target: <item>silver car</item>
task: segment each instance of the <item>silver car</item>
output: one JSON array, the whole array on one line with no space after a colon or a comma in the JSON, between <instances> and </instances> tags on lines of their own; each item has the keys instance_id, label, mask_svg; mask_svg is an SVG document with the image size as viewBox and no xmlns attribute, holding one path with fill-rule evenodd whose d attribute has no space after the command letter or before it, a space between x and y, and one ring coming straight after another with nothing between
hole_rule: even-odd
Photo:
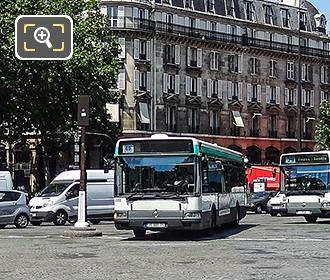
<instances>
[{"instance_id":1,"label":"silver car","mask_svg":"<svg viewBox=\"0 0 330 280\"><path fill-rule=\"evenodd\" d=\"M0 229L4 228L7 224L14 224L18 228L26 228L29 223L31 217L28 205L28 199L25 193L17 191L0 191Z\"/></svg>"}]
</instances>

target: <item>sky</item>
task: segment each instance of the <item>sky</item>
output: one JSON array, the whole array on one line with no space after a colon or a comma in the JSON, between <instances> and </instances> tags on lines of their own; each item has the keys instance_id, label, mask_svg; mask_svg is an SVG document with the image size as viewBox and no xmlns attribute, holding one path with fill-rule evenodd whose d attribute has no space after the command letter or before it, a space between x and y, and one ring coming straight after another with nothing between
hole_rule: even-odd
<instances>
[{"instance_id":1,"label":"sky","mask_svg":"<svg viewBox=\"0 0 330 280\"><path fill-rule=\"evenodd\" d=\"M328 23L327 28L328 33L330 30L330 0L310 0L308 1L315 5L318 10L322 13L326 15Z\"/></svg>"}]
</instances>

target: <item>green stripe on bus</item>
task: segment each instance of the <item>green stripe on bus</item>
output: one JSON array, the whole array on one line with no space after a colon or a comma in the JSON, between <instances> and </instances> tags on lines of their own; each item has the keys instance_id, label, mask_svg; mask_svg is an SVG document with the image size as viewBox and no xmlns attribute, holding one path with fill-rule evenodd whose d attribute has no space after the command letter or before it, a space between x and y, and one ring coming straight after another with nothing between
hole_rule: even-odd
<instances>
[{"instance_id":1,"label":"green stripe on bus","mask_svg":"<svg viewBox=\"0 0 330 280\"><path fill-rule=\"evenodd\" d=\"M239 155L234 154L223 150L218 149L202 144L200 148L200 151L205 154L222 158L233 160L240 162L243 162L243 158Z\"/></svg>"}]
</instances>

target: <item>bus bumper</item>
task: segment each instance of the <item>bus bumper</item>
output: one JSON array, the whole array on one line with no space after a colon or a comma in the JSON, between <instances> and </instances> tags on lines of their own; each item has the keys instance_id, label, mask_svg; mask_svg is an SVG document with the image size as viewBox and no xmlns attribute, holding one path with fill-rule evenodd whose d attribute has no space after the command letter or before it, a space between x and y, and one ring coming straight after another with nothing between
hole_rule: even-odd
<instances>
[{"instance_id":1,"label":"bus bumper","mask_svg":"<svg viewBox=\"0 0 330 280\"><path fill-rule=\"evenodd\" d=\"M189 213L195 213L186 218L183 211L146 211L140 210L138 211L127 211L125 215L120 215L123 214L119 212L115 212L114 219L116 229L121 230L146 230L157 231L180 230L202 230L202 216L199 211Z\"/></svg>"},{"instance_id":2,"label":"bus bumper","mask_svg":"<svg viewBox=\"0 0 330 280\"><path fill-rule=\"evenodd\" d=\"M321 217L325 215L324 214L322 210L321 212L321 204L319 203L302 203L298 202L300 203L289 203L287 207L287 211L288 215L307 216L309 215Z\"/></svg>"}]
</instances>

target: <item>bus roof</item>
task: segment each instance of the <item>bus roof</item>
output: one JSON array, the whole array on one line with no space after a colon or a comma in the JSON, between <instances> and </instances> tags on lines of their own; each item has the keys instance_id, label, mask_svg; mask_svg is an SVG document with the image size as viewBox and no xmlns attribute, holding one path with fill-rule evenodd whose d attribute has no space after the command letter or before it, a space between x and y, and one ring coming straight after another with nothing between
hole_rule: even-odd
<instances>
[{"instance_id":1,"label":"bus roof","mask_svg":"<svg viewBox=\"0 0 330 280\"><path fill-rule=\"evenodd\" d=\"M206 155L237 161L243 163L243 155L240 153L224 147L214 144L199 140L193 137L170 137L165 134L155 134L150 137L144 138L131 138L121 139L117 141L116 147L115 156L119 156L119 146L121 142L132 142L137 141L156 140L167 140L172 141L176 140L183 141L192 141L194 148L193 154L197 155L201 153L208 154Z\"/></svg>"}]
</instances>

